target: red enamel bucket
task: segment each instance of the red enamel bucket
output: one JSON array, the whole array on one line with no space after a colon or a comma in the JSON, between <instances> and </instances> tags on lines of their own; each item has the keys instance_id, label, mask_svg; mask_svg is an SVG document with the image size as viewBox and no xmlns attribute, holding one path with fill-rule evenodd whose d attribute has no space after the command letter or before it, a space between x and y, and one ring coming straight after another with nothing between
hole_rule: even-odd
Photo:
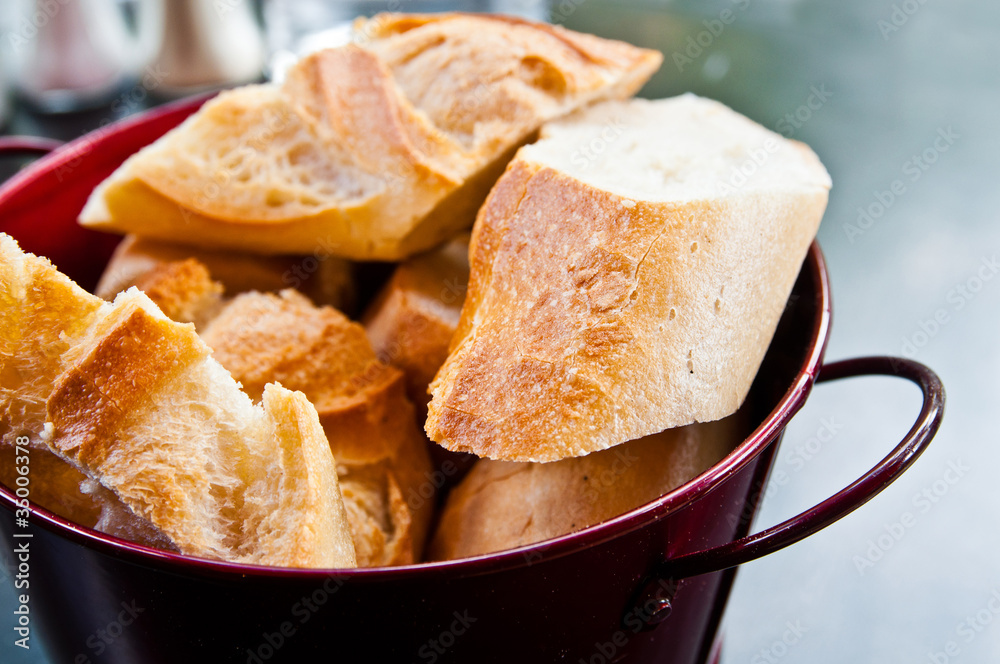
<instances>
[{"instance_id":1,"label":"red enamel bucket","mask_svg":"<svg viewBox=\"0 0 1000 664\"><path fill-rule=\"evenodd\" d=\"M54 661L151 664L185 662L586 662L694 663L708 660L737 566L794 543L848 514L894 481L930 443L942 418L944 395L938 376L922 365L905 359L877 357L822 364L830 323L830 291L823 255L814 243L745 407L757 427L731 454L703 474L657 500L607 522L533 546L470 559L393 568L350 570L298 570L266 568L195 559L139 546L75 525L40 508L31 508L28 527L14 526L15 495L0 486L0 531L5 542L12 542L15 533L30 533L31 616ZM788 521L754 535L747 536L783 430L808 397L813 383L865 375L893 375L916 383L923 392L923 407L907 435L876 467L839 493ZM94 285L119 238L83 230L74 222L91 189L131 154L183 120L205 99L177 103L109 126L59 148L19 173L0 189L0 229L18 239L24 249L45 256L86 288ZM50 146L0 138L0 151L44 150Z\"/></svg>"}]
</instances>

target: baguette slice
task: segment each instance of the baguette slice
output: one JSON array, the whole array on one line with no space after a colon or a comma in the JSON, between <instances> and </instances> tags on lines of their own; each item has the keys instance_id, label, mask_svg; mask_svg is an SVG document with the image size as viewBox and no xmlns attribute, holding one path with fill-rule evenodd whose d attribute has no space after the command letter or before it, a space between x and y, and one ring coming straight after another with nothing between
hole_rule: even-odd
<instances>
[{"instance_id":1,"label":"baguette slice","mask_svg":"<svg viewBox=\"0 0 1000 664\"><path fill-rule=\"evenodd\" d=\"M420 423L425 420L429 398L428 387L447 356L450 343L458 323L469 277L468 250L469 234L462 234L436 250L414 256L400 264L361 318L377 358L403 371L406 377L407 395L416 408Z\"/></svg>"},{"instance_id":2,"label":"baguette slice","mask_svg":"<svg viewBox=\"0 0 1000 664\"><path fill-rule=\"evenodd\" d=\"M38 435L45 421L45 405L55 378L63 369L63 354L84 336L102 308L103 302L80 289L74 282L54 268L48 260L22 252L15 240L0 232L0 309L3 313L0 319L0 415L9 429L3 439L5 444L12 445L14 436L27 435L40 445Z\"/></svg>"},{"instance_id":3,"label":"baguette slice","mask_svg":"<svg viewBox=\"0 0 1000 664\"><path fill-rule=\"evenodd\" d=\"M172 286L166 290L178 294L176 299L151 297L170 318L182 322L193 322L197 316L190 315L191 303L197 311L211 311L216 308L214 303L207 301L218 291L224 299L249 291L275 292L287 288L297 288L317 304L327 304L345 312L353 306L353 278L351 265L347 261L325 254L268 256L201 249L187 245L152 240L129 235L119 244L107 265L95 290L95 294L110 301L120 292L134 285L150 295L149 288L159 283ZM195 281L178 279L176 264L190 259L198 261L221 287L211 285L200 273ZM163 305L172 300L184 303L183 310L175 310L184 320L165 310Z\"/></svg>"},{"instance_id":4,"label":"baguette slice","mask_svg":"<svg viewBox=\"0 0 1000 664\"><path fill-rule=\"evenodd\" d=\"M55 379L63 371L63 355L86 331L102 307L102 301L85 293L67 277L59 272L46 260L22 252L15 241L5 234L0 234L0 380L0 481L12 488L16 480L15 459L17 438L27 438L30 449L31 501L64 517L89 527L96 525L102 506L79 488L86 476L49 451L41 436L46 419L46 403Z\"/></svg>"},{"instance_id":5,"label":"baguette slice","mask_svg":"<svg viewBox=\"0 0 1000 664\"><path fill-rule=\"evenodd\" d=\"M354 553L339 492L333 459L315 411L304 396L275 385L265 388L263 405L255 407L190 326L169 321L146 296L132 288L109 304L89 294L58 273L47 261L22 252L13 240L0 233L0 281L3 285L3 384L6 426L10 432L33 431L49 450L93 481L84 494L118 515L102 519L187 554L239 562L298 567L353 567ZM16 331L24 342L23 350L9 343ZM37 399L43 399L44 417L38 414ZM65 479L59 466L53 475Z\"/></svg>"},{"instance_id":6,"label":"baguette slice","mask_svg":"<svg viewBox=\"0 0 1000 664\"><path fill-rule=\"evenodd\" d=\"M669 492L703 472L730 452L742 437L744 427L738 414L716 422L680 427L585 456L543 464L480 460L448 497L440 522L429 547L429 559L446 560L474 556L536 543L591 526L628 512Z\"/></svg>"},{"instance_id":7,"label":"baguette slice","mask_svg":"<svg viewBox=\"0 0 1000 664\"><path fill-rule=\"evenodd\" d=\"M676 426L719 419L734 412L744 399L767 348L827 202L830 178L813 152L804 145L778 136L718 103L689 95L657 101L608 102L544 127L540 141L521 149L479 213L470 246L470 287L449 357L434 380L426 428L430 438L448 448L506 461L548 461L583 455ZM599 144L603 148L585 153L580 147Z\"/></svg>"},{"instance_id":8,"label":"baguette slice","mask_svg":"<svg viewBox=\"0 0 1000 664\"><path fill-rule=\"evenodd\" d=\"M529 140L543 122L602 99L627 97L636 92L662 62L659 53L550 26L501 17L457 14L388 15L357 24L358 43L313 54L294 66L283 85L251 86L221 94L180 126L132 157L93 193L79 220L85 226L208 247L234 249L258 253L311 253L319 247L335 255L364 260L395 260L433 247L469 225L488 190L518 146Z\"/></svg>"},{"instance_id":9,"label":"baguette slice","mask_svg":"<svg viewBox=\"0 0 1000 664\"><path fill-rule=\"evenodd\" d=\"M276 381L303 392L314 403L336 459L340 485L361 567L417 563L422 557L429 521L434 507L428 445L414 417L413 409L406 397L403 373L378 361L362 327L330 307L316 307L296 291L287 290L278 294L246 293L235 298L206 329L202 337L214 350L215 356L253 397L260 393L266 383Z\"/></svg>"},{"instance_id":10,"label":"baguette slice","mask_svg":"<svg viewBox=\"0 0 1000 664\"><path fill-rule=\"evenodd\" d=\"M222 294L224 290L222 284L212 279L207 267L195 258L188 258L184 260L161 263L136 278L134 284L136 288L146 294L165 316L177 322L195 324L198 329L203 328L222 306Z\"/></svg>"}]
</instances>

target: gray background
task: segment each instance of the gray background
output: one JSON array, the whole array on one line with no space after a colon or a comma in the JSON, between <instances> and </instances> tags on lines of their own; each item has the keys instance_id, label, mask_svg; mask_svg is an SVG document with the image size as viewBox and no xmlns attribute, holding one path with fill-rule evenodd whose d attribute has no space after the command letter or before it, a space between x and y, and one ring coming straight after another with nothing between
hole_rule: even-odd
<instances>
[{"instance_id":1,"label":"gray background","mask_svg":"<svg viewBox=\"0 0 1000 664\"><path fill-rule=\"evenodd\" d=\"M938 371L949 393L945 422L935 442L909 473L869 504L826 531L741 569L724 621L723 664L775 662L1000 662L1000 601L1000 563L997 558L1000 493L997 488L997 390L1000 277L976 283L978 269L1000 254L1000 134L994 126L1000 107L1000 4L986 0L803 2L792 0L629 3L571 0L554 5L554 22L658 48L667 56L662 69L645 92L652 97L691 91L717 98L765 125L811 144L829 169L835 185L819 237L829 263L834 297L834 325L827 356L830 360L872 354L908 354ZM771 487L757 523L769 526L829 496L871 467L908 429L920 405L917 391L905 382L879 378L851 380L819 387L789 429L776 464L791 477L787 485ZM12 615L0 610L0 662L46 662L37 649L28 656L10 647ZM898 179L892 202L863 230L858 207L877 211ZM0 582L0 608L13 606L10 581ZM946 151L933 147L940 131L954 136ZM913 157L927 153L927 170L914 171ZM825 423L834 425L835 434L816 438ZM706 45L686 53L689 37ZM778 124L789 112L799 126ZM944 325L927 323L943 310ZM967 297L957 289L982 287Z\"/></svg>"}]
</instances>

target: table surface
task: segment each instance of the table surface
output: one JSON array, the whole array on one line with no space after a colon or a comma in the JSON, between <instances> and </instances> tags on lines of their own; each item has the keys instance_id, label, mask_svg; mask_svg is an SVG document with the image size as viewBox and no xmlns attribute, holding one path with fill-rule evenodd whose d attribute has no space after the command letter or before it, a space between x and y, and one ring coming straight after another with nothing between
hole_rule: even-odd
<instances>
[{"instance_id":1,"label":"table surface","mask_svg":"<svg viewBox=\"0 0 1000 664\"><path fill-rule=\"evenodd\" d=\"M1000 527L1000 496L994 476L1000 459L997 430L1000 311L1000 185L1000 131L996 130L1000 90L1000 4L987 0L843 2L739 0L612 3L608 0L554 3L555 22L661 49L665 64L643 94L656 97L691 91L720 100L769 127L811 145L829 169L834 185L819 238L829 263L834 299L834 325L826 357L836 359L875 354L908 355L938 371L949 393L944 424L928 452L900 480L854 514L801 543L741 568L724 620L723 664L778 662L1000 662ZM906 382L884 378L867 378L822 385L790 426L776 464L791 481L769 487L757 524L772 525L835 493L873 465L905 434L919 408L919 393ZM39 648L26 652L11 646L13 593L9 578L0 590L0 662L37 664L48 661ZM66 119L42 124L21 113L12 128L73 136L81 130Z\"/></svg>"}]
</instances>

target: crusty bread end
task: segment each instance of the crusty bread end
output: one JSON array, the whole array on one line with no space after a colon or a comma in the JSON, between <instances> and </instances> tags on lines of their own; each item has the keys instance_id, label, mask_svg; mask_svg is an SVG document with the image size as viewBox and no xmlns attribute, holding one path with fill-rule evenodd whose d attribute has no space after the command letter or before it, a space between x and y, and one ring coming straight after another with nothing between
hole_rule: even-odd
<instances>
[{"instance_id":1,"label":"crusty bread end","mask_svg":"<svg viewBox=\"0 0 1000 664\"><path fill-rule=\"evenodd\" d=\"M295 291L284 291L279 294L245 293L234 299L207 328L202 338L214 349L215 356L253 396L268 382L276 381L301 391L314 403L337 462L338 473L360 566L399 565L420 561L434 503L426 488L431 486L427 443L414 417L413 408L406 397L403 373L378 361L362 327L330 307L316 307Z\"/></svg>"},{"instance_id":2,"label":"crusty bread end","mask_svg":"<svg viewBox=\"0 0 1000 664\"><path fill-rule=\"evenodd\" d=\"M470 246L470 286L449 357L434 380L426 428L431 439L453 450L504 460L547 461L586 454L687 423L716 420L735 411L747 394L824 211L830 185L829 175L810 149L767 130L718 103L689 95L657 101L607 102L545 127L538 142L521 149L480 210ZM587 157L578 149L590 140L602 140L603 153Z\"/></svg>"}]
</instances>

